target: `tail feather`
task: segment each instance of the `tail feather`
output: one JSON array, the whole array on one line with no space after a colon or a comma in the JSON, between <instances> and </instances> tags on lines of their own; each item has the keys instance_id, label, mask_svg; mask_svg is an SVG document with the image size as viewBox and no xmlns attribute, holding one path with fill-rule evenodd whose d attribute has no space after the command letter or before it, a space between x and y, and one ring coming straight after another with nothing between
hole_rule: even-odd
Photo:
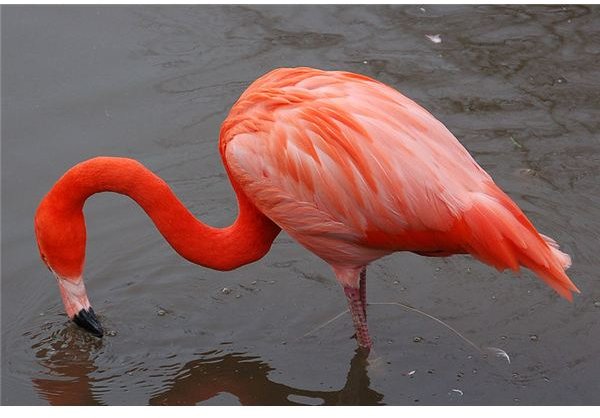
<instances>
[{"instance_id":1,"label":"tail feather","mask_svg":"<svg viewBox=\"0 0 600 418\"><path fill-rule=\"evenodd\" d=\"M564 270L568 269L571 265L571 257L567 254L559 250L559 246L555 240L543 234L539 234L546 242L549 245L550 249L554 255L560 262Z\"/></svg>"},{"instance_id":2,"label":"tail feather","mask_svg":"<svg viewBox=\"0 0 600 418\"><path fill-rule=\"evenodd\" d=\"M502 271L507 268L517 271L523 266L531 270L562 296L571 301L573 292L580 292L564 272L571 264L570 256L560 251L557 243L549 237L539 234L530 222L512 200L495 186L489 193L473 193L473 204L464 214L463 220L467 230L467 249L472 255Z\"/></svg>"}]
</instances>

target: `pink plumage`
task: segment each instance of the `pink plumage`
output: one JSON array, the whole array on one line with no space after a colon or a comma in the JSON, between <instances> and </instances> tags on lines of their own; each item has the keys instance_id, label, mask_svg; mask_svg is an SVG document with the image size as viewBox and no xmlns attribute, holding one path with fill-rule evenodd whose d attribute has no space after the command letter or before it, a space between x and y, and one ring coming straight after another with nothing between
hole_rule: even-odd
<instances>
[{"instance_id":1,"label":"pink plumage","mask_svg":"<svg viewBox=\"0 0 600 418\"><path fill-rule=\"evenodd\" d=\"M227 164L249 198L264 213L299 242L333 266L343 285L357 287L359 278L356 272L375 259L395 251L411 251L425 255L447 255L457 253L468 253L499 269L527 267L534 271L560 294L569 299L576 288L564 273L570 262L569 257L558 250L556 243L541 236L512 201L496 186L491 178L473 159L446 127L420 106L390 87L366 77L344 72L329 72L306 68L277 69L257 80L239 99L222 129L221 148Z\"/></svg>"}]
</instances>

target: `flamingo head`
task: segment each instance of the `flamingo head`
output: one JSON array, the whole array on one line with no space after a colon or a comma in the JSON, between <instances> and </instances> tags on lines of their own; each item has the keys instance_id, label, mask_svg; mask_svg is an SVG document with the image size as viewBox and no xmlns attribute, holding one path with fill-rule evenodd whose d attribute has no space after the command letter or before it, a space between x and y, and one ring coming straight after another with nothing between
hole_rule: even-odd
<instances>
[{"instance_id":1,"label":"flamingo head","mask_svg":"<svg viewBox=\"0 0 600 418\"><path fill-rule=\"evenodd\" d=\"M65 309L69 318L78 325L98 337L103 337L103 330L89 302L83 279L83 268L85 256L85 248L86 234L83 214L81 210L73 212L64 210L53 203L51 198L47 197L40 205L35 215L35 230L39 252L42 260L54 275L57 281Z\"/></svg>"},{"instance_id":2,"label":"flamingo head","mask_svg":"<svg viewBox=\"0 0 600 418\"><path fill-rule=\"evenodd\" d=\"M66 312L70 319L79 326L90 332L95 336L101 338L104 333L103 329L89 302L82 277L70 278L65 278L61 277L55 273Z\"/></svg>"}]
</instances>

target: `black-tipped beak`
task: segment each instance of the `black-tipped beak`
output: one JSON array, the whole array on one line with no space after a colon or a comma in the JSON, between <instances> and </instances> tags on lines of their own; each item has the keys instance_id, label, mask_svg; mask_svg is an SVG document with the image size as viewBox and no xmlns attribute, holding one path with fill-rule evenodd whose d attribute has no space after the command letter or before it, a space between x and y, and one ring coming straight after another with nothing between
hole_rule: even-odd
<instances>
[{"instance_id":1,"label":"black-tipped beak","mask_svg":"<svg viewBox=\"0 0 600 418\"><path fill-rule=\"evenodd\" d=\"M104 332L102 327L95 314L91 306L88 310L82 309L72 318L73 322L91 333L95 336L101 338Z\"/></svg>"}]
</instances>

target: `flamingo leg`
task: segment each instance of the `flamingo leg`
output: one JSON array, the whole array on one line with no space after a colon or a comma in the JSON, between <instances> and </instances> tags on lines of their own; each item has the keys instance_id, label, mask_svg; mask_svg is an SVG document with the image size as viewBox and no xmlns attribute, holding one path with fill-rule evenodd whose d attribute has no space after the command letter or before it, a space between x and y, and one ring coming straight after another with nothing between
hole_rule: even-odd
<instances>
[{"instance_id":1,"label":"flamingo leg","mask_svg":"<svg viewBox=\"0 0 600 418\"><path fill-rule=\"evenodd\" d=\"M363 312L366 321L367 316L367 312L366 291L366 267L363 267L360 273L360 280L359 284L360 294L360 300L362 304L363 308Z\"/></svg>"},{"instance_id":2,"label":"flamingo leg","mask_svg":"<svg viewBox=\"0 0 600 418\"><path fill-rule=\"evenodd\" d=\"M344 291L348 300L349 308L352 317L356 332L356 336L359 347L370 350L372 346L372 341L369 334L366 317L366 305L363 301L361 295L361 289L348 286L344 286Z\"/></svg>"}]
</instances>

